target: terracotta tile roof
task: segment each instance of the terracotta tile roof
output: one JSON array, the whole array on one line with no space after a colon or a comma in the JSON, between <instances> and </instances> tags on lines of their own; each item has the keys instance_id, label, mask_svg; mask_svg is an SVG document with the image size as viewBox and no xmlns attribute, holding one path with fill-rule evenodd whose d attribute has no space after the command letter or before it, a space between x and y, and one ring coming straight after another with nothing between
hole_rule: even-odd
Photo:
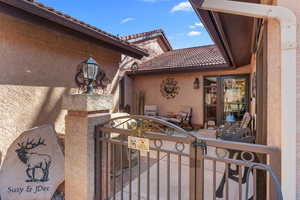
<instances>
[{"instance_id":1,"label":"terracotta tile roof","mask_svg":"<svg viewBox=\"0 0 300 200\"><path fill-rule=\"evenodd\" d=\"M192 70L197 70L197 71L214 69L222 69L228 67L218 48L214 45L208 45L210 46L192 47L193 48L180 49L167 52L158 56L139 65L138 70L132 71L128 74L134 74L158 72L182 72Z\"/></svg>"},{"instance_id":2,"label":"terracotta tile roof","mask_svg":"<svg viewBox=\"0 0 300 200\"><path fill-rule=\"evenodd\" d=\"M135 39L147 36L150 36L156 33L163 33L165 32L161 29L157 29L159 30L154 30L146 32L135 34L130 35L119 38L122 40L129 41L127 40Z\"/></svg>"},{"instance_id":3,"label":"terracotta tile roof","mask_svg":"<svg viewBox=\"0 0 300 200\"><path fill-rule=\"evenodd\" d=\"M156 36L161 36L163 41L164 41L167 46L169 50L171 50L173 49L166 35L165 34L164 30L160 29L156 29L158 30L154 30L146 32L135 34L130 35L122 37L119 39L133 43L138 43L141 39L142 41L149 38L158 37Z\"/></svg>"},{"instance_id":4,"label":"terracotta tile roof","mask_svg":"<svg viewBox=\"0 0 300 200\"><path fill-rule=\"evenodd\" d=\"M80 27L76 27L76 31L81 30L80 32L87 33L88 31L93 32L88 36L91 36L96 33L99 37L96 39L102 38L104 42L108 42L121 48L128 48L127 50L131 50L138 54L140 54L144 56L147 55L147 51L138 47L132 43L122 40L118 37L104 31L96 27L86 23L59 11L34 0L0 0L2 2L21 9L31 13L47 19L54 22L68 27L75 30L74 25L79 25ZM58 17L64 21L58 21L57 18Z\"/></svg>"}]
</instances>

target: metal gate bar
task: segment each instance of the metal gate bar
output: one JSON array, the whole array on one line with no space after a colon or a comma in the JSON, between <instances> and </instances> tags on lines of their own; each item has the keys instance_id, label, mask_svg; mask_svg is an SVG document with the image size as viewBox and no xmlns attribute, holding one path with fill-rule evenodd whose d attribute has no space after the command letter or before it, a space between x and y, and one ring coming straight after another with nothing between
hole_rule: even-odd
<instances>
[{"instance_id":1,"label":"metal gate bar","mask_svg":"<svg viewBox=\"0 0 300 200\"><path fill-rule=\"evenodd\" d=\"M245 174L251 167L252 185L252 195L254 200L266 198L257 193L257 178L258 172L271 173L265 169L270 165L266 164L252 167L256 163L260 163L258 155L266 156L271 163L276 163L280 154L278 149L274 147L252 144L236 143L214 139L198 138L182 129L171 124L151 117L139 116L127 116L115 118L104 124L97 126L95 134L95 146L96 150L95 165L96 174L95 187L95 200L124 199L134 199L133 190L138 192L136 194L137 199L142 199L142 189L145 190L144 197L148 200L155 195L152 189L156 188L156 199L162 199L173 200L176 195L178 200L195 200L216 199L222 197L227 200L232 198L232 189L237 188L236 194L239 200L246 199L245 192L245 183L247 182ZM150 152L145 153L137 152L127 148L128 144L127 139L128 136L136 136L147 138L151 141ZM182 198L188 191L182 192L182 173L187 171L183 171L183 166L188 167L188 176L189 183L189 196ZM135 128L129 127L123 128L118 126L127 124L131 121L138 122L141 124ZM166 181L166 190L161 190L161 181ZM159 124L159 132L152 132L155 128L155 124ZM269 182L270 192L274 191L272 182ZM177 169L171 166L171 162L177 162ZM176 191L171 190L171 184L176 186ZM123 120L123 122L116 125L114 121ZM167 130L165 133L161 131L163 125ZM150 181L153 176L157 177L155 182ZM177 171L177 178L170 172ZM174 148L169 149L172 143ZM227 154L222 156L220 152ZM188 165L184 164L188 159ZM150 173L151 169L153 172L157 173Z\"/></svg>"}]
</instances>

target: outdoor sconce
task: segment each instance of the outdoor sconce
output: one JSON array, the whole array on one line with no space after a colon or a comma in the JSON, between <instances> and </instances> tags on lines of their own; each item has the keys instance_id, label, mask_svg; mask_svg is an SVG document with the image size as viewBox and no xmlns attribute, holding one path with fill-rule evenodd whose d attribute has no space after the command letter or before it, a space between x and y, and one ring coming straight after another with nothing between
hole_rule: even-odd
<instances>
[{"instance_id":1,"label":"outdoor sconce","mask_svg":"<svg viewBox=\"0 0 300 200\"><path fill-rule=\"evenodd\" d=\"M92 57L89 57L88 59L80 63L77 67L77 71L75 77L75 82L78 87L82 91L86 94L93 94L94 90L95 89L99 91L106 92L104 91L108 88L107 87L111 81L106 75L105 72L99 65Z\"/></svg>"},{"instance_id":2,"label":"outdoor sconce","mask_svg":"<svg viewBox=\"0 0 300 200\"><path fill-rule=\"evenodd\" d=\"M104 71L92 57L89 57L88 59L78 65L77 70L77 72L75 78L75 82L80 89L84 91L85 94L89 94L89 95L93 94L94 89L100 89L105 90L110 82Z\"/></svg>"},{"instance_id":3,"label":"outdoor sconce","mask_svg":"<svg viewBox=\"0 0 300 200\"><path fill-rule=\"evenodd\" d=\"M82 63L82 68L81 68L82 73L78 73L76 76L76 81L79 77L78 76L83 75L83 83L86 88L85 94L92 95L93 93L93 84L97 77L98 71L98 63L91 57L90 57Z\"/></svg>"},{"instance_id":4,"label":"outdoor sconce","mask_svg":"<svg viewBox=\"0 0 300 200\"><path fill-rule=\"evenodd\" d=\"M195 78L193 85L194 89L199 89L200 87L200 83L199 78Z\"/></svg>"}]
</instances>

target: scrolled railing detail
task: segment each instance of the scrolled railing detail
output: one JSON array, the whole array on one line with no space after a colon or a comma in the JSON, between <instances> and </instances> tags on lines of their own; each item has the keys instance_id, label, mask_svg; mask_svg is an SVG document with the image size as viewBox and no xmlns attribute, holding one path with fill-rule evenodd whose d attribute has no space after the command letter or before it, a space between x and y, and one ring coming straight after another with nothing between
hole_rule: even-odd
<instances>
[{"instance_id":1,"label":"scrolled railing detail","mask_svg":"<svg viewBox=\"0 0 300 200\"><path fill-rule=\"evenodd\" d=\"M175 145L175 149L179 152L183 152L185 149L185 144L180 142L176 142Z\"/></svg>"},{"instance_id":2,"label":"scrolled railing detail","mask_svg":"<svg viewBox=\"0 0 300 200\"><path fill-rule=\"evenodd\" d=\"M177 126L171 123L161 119L155 117L138 115L125 115L127 116L122 116L113 118L99 125L99 126L104 127L109 127L117 130L115 130L117 133L118 129L124 129L132 131L129 134L129 135L141 137L147 137L147 135L153 135L157 134L159 136L163 135L167 136L171 136L174 138L180 138L180 140L186 140L187 142L188 143L196 140L196 137L192 134ZM121 127L124 126L128 128Z\"/></svg>"},{"instance_id":3,"label":"scrolled railing detail","mask_svg":"<svg viewBox=\"0 0 300 200\"><path fill-rule=\"evenodd\" d=\"M154 146L159 149L163 146L163 141L161 140L156 139L155 141L154 139Z\"/></svg>"}]
</instances>

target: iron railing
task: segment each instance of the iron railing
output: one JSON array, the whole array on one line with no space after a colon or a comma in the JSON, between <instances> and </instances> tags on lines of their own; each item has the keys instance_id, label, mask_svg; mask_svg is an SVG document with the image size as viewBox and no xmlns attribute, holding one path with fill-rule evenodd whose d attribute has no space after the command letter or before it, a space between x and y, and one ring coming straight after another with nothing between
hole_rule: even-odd
<instances>
[{"instance_id":1,"label":"iron railing","mask_svg":"<svg viewBox=\"0 0 300 200\"><path fill-rule=\"evenodd\" d=\"M143 116L124 116L115 118L96 127L95 141L96 151L95 163L96 161L95 200L122 199L141 199L194 200L224 199L228 200L239 199L252 199L257 200L278 198L281 194L278 178L270 166L280 163L279 151L276 147L232 142L206 138L198 138L193 134L165 121L151 117ZM128 149L128 136L136 136L150 139L150 152L144 152ZM278 187L274 185L273 176Z\"/></svg>"}]
</instances>

